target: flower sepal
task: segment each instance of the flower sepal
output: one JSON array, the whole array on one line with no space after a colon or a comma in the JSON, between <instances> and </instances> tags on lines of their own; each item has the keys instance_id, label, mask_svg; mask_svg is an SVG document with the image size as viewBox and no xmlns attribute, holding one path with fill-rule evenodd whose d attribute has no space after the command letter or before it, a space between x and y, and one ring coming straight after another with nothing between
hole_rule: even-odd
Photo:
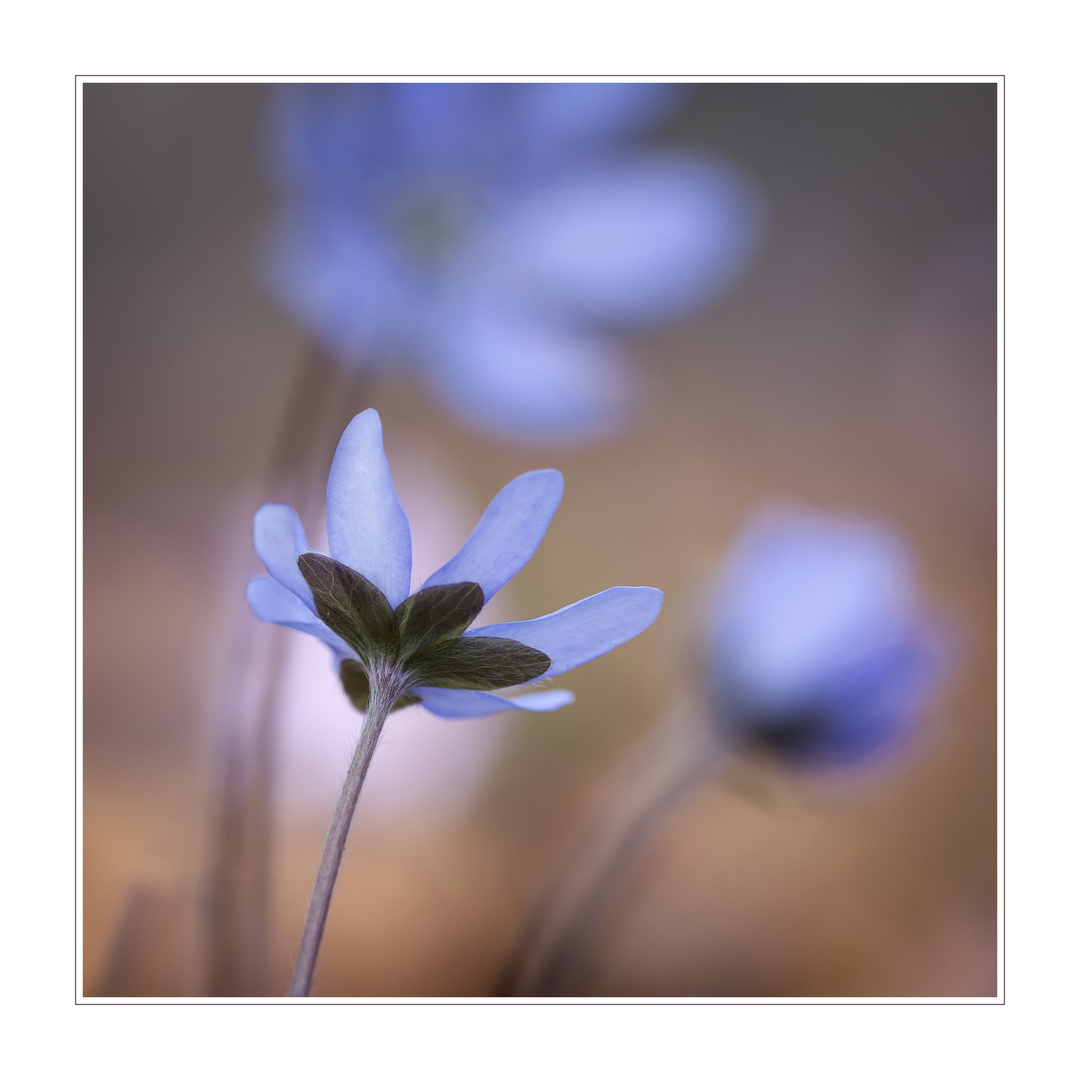
<instances>
[{"instance_id":1,"label":"flower sepal","mask_svg":"<svg viewBox=\"0 0 1080 1080\"><path fill-rule=\"evenodd\" d=\"M319 618L357 653L358 660L343 659L338 667L343 686L355 708L365 712L369 700L371 671L392 669L399 674L404 691L395 701L394 709L421 700L409 691L414 687L491 691L540 679L552 664L548 654L507 637L461 636L484 607L484 592L476 582L463 582L426 587L409 596L394 610L382 592L366 577L330 556L309 552L298 557L298 568L309 586Z\"/></svg>"}]
</instances>

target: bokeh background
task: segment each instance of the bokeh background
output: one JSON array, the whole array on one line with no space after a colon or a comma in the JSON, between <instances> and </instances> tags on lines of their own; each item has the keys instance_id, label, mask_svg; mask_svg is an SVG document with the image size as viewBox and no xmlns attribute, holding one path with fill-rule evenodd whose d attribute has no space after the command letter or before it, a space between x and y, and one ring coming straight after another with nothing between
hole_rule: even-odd
<instances>
[{"instance_id":1,"label":"bokeh background","mask_svg":"<svg viewBox=\"0 0 1080 1080\"><path fill-rule=\"evenodd\" d=\"M972 996L996 994L996 496L996 84L719 84L696 86L652 141L704 147L740 164L761 188L768 222L759 252L734 289L690 318L623 339L647 406L623 435L588 446L530 448L499 443L452 420L406 379L332 385L338 428L364 406L379 408L397 489L413 524L418 573L446 561L499 487L524 470L554 465L567 478L565 499L537 556L506 590L499 618L531 618L614 584L655 585L668 597L656 626L621 649L560 679L578 701L554 715L514 714L450 724L409 709L392 720L361 802L330 915L315 991L327 995L496 995L529 913L626 756L634 755L701 679L694 637L702 584L751 513L776 500L881 518L910 541L930 607L949 619L957 667L906 754L871 769L817 775L750 760L704 781L659 824L621 880L576 977L575 995ZM229 739L221 705L253 621L241 600L245 580L261 570L249 537L278 430L310 362L310 346L259 285L258 248L275 206L263 146L268 88L260 85L93 83L84 85L84 488L83 975L87 995L280 994L287 984L312 877L358 721L336 687L322 647L274 627L257 628L280 670L257 958L224 938L217 906Z\"/></svg>"}]
</instances>

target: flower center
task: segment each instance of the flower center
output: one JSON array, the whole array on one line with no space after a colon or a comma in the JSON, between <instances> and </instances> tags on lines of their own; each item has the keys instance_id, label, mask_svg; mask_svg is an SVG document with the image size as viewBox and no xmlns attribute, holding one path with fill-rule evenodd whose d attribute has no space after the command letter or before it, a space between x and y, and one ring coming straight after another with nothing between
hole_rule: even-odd
<instances>
[{"instance_id":1,"label":"flower center","mask_svg":"<svg viewBox=\"0 0 1080 1080\"><path fill-rule=\"evenodd\" d=\"M460 246L467 229L470 216L467 197L463 191L446 184L426 184L396 194L390 209L390 217L395 235L407 252L418 262L429 267L439 266Z\"/></svg>"}]
</instances>

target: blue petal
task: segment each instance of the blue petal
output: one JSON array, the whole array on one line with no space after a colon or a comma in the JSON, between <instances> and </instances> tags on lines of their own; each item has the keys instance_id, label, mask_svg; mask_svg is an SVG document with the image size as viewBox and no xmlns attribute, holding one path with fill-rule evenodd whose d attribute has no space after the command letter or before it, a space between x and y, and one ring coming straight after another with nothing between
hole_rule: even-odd
<instances>
[{"instance_id":1,"label":"blue petal","mask_svg":"<svg viewBox=\"0 0 1080 1080\"><path fill-rule=\"evenodd\" d=\"M776 511L762 515L743 535L716 578L709 603L709 634L720 677L762 712L781 711L827 695L906 639L917 624L915 582L911 556L897 536L873 522L858 519L817 517L792 512Z\"/></svg>"},{"instance_id":2,"label":"blue petal","mask_svg":"<svg viewBox=\"0 0 1080 1080\"><path fill-rule=\"evenodd\" d=\"M351 421L340 441L331 468L327 488L327 528L331 555L366 577L382 591L393 608L401 603L409 593L411 574L411 535L408 521L396 494L383 448L381 422L376 410L368 409Z\"/></svg>"},{"instance_id":3,"label":"blue petal","mask_svg":"<svg viewBox=\"0 0 1080 1080\"><path fill-rule=\"evenodd\" d=\"M509 710L521 710L537 712L553 711L573 702L574 696L572 692L556 689L521 695L513 698L503 698L491 693L481 691L420 687L413 690L421 698L424 707L434 714L448 719L476 718Z\"/></svg>"},{"instance_id":4,"label":"blue petal","mask_svg":"<svg viewBox=\"0 0 1080 1080\"><path fill-rule=\"evenodd\" d=\"M663 602L663 592L651 587L615 587L582 600L535 620L496 624L471 629L463 636L485 636L509 638L544 652L553 662L542 678L553 677L605 654L648 628L655 621Z\"/></svg>"},{"instance_id":5,"label":"blue petal","mask_svg":"<svg viewBox=\"0 0 1080 1080\"><path fill-rule=\"evenodd\" d=\"M268 578L256 577L249 581L246 590L246 597L253 614L262 621L276 624L307 633L317 637L330 647L339 658L356 658L356 654L347 644L311 613L298 597L279 583Z\"/></svg>"},{"instance_id":6,"label":"blue petal","mask_svg":"<svg viewBox=\"0 0 1080 1080\"><path fill-rule=\"evenodd\" d=\"M335 358L351 368L369 367L387 352L401 346L408 312L415 308L416 287L397 249L377 227L332 202L309 201L293 205L280 219L264 250L264 276L269 287L290 313Z\"/></svg>"},{"instance_id":7,"label":"blue petal","mask_svg":"<svg viewBox=\"0 0 1080 1080\"><path fill-rule=\"evenodd\" d=\"M653 125L673 109L683 94L683 86L662 83L542 83L522 87L519 109L521 137L534 154L572 153L604 146Z\"/></svg>"},{"instance_id":8,"label":"blue petal","mask_svg":"<svg viewBox=\"0 0 1080 1080\"><path fill-rule=\"evenodd\" d=\"M354 84L288 84L273 88L268 115L267 145L272 171L283 185L297 190L351 192L361 190L374 162L379 163L381 140L379 99L374 87Z\"/></svg>"},{"instance_id":9,"label":"blue petal","mask_svg":"<svg viewBox=\"0 0 1080 1080\"><path fill-rule=\"evenodd\" d=\"M253 531L255 549L270 575L278 582L302 600L313 614L317 614L310 588L300 572L297 563L298 556L310 550L302 524L295 510L290 506L282 504L264 504L255 513Z\"/></svg>"},{"instance_id":10,"label":"blue petal","mask_svg":"<svg viewBox=\"0 0 1080 1080\"><path fill-rule=\"evenodd\" d=\"M539 545L560 502L563 490L563 478L557 470L549 469L524 473L504 487L491 503L461 550L446 564L425 581L423 587L469 581L481 585L486 603L529 561Z\"/></svg>"},{"instance_id":11,"label":"blue petal","mask_svg":"<svg viewBox=\"0 0 1080 1080\"><path fill-rule=\"evenodd\" d=\"M709 598L705 637L712 685L722 723L761 739L779 756L809 764L841 764L876 757L893 748L918 722L931 693L948 670L951 651L942 628L921 615L912 557L900 537L875 522L854 518L831 518L791 511L776 511L763 515L748 528L719 572Z\"/></svg>"},{"instance_id":12,"label":"blue petal","mask_svg":"<svg viewBox=\"0 0 1080 1080\"><path fill-rule=\"evenodd\" d=\"M489 302L470 304L446 318L444 340L439 343L426 372L431 389L463 420L510 440L538 442L597 438L615 431L629 412L632 399L631 384L614 350L603 339L535 315L507 307L491 297Z\"/></svg>"},{"instance_id":13,"label":"blue petal","mask_svg":"<svg viewBox=\"0 0 1080 1080\"><path fill-rule=\"evenodd\" d=\"M527 293L545 296L589 316L628 325L643 324L675 315L722 291L736 279L758 243L762 217L759 197L748 178L712 160L671 152L573 175L566 181L541 188L491 224L489 259L503 267L509 281Z\"/></svg>"},{"instance_id":14,"label":"blue petal","mask_svg":"<svg viewBox=\"0 0 1080 1080\"><path fill-rule=\"evenodd\" d=\"M491 146L492 122L500 113L500 99L504 96L506 88L497 84L471 83L400 83L386 87L386 107L393 124L392 137L405 165L412 172L460 174L483 169Z\"/></svg>"}]
</instances>

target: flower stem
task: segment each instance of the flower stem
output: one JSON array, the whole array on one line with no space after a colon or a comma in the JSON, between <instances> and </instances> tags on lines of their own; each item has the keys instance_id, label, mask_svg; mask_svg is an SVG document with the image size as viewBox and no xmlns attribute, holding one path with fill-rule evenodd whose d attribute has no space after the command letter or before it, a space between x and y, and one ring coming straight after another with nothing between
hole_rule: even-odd
<instances>
[{"instance_id":1,"label":"flower stem","mask_svg":"<svg viewBox=\"0 0 1080 1080\"><path fill-rule=\"evenodd\" d=\"M678 778L655 798L627 828L622 840L601 869L592 888L548 954L536 978L533 993L538 996L557 996L566 994L584 960L589 944L618 886L630 865L654 830L697 785L707 771L694 767Z\"/></svg>"},{"instance_id":2,"label":"flower stem","mask_svg":"<svg viewBox=\"0 0 1080 1080\"><path fill-rule=\"evenodd\" d=\"M698 785L722 766L729 749L703 726L687 722L683 706L677 706L670 717L613 778L591 827L585 827L582 843L563 866L550 893L532 913L500 983L498 994L516 996L565 996L573 986L592 949L608 908L630 867L657 829Z\"/></svg>"},{"instance_id":3,"label":"flower stem","mask_svg":"<svg viewBox=\"0 0 1080 1080\"><path fill-rule=\"evenodd\" d=\"M369 672L370 696L364 722L328 832L308 909L298 955L288 993L290 997L303 997L309 994L333 890L354 812L369 765L386 719L394 702L404 690L402 677L395 669L377 670Z\"/></svg>"}]
</instances>

